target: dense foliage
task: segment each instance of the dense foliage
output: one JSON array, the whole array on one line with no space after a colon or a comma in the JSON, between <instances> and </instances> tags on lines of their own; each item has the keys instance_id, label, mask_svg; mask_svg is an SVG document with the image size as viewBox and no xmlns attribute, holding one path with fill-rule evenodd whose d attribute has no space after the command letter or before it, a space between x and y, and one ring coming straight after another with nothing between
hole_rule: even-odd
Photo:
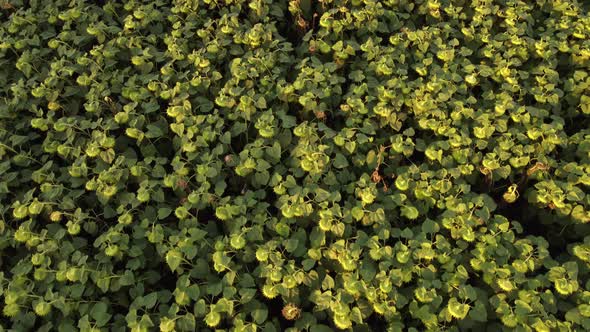
<instances>
[{"instance_id":1,"label":"dense foliage","mask_svg":"<svg viewBox=\"0 0 590 332\"><path fill-rule=\"evenodd\" d=\"M407 331L581 331L590 329L590 3L582 0L193 0L162 1L0 0L0 272L1 330L30 331L184 331L218 329L237 331L330 331L339 329Z\"/></svg>"}]
</instances>

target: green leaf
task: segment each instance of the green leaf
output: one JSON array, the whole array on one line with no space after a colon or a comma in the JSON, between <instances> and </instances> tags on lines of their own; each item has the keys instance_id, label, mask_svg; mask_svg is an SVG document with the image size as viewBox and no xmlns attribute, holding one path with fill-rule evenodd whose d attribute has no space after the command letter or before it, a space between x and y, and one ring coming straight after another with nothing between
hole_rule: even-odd
<instances>
[{"instance_id":1,"label":"green leaf","mask_svg":"<svg viewBox=\"0 0 590 332\"><path fill-rule=\"evenodd\" d=\"M224 180L220 180L215 183L215 185L214 190L216 195L221 196L223 195L227 186L226 182Z\"/></svg>"},{"instance_id":2,"label":"green leaf","mask_svg":"<svg viewBox=\"0 0 590 332\"><path fill-rule=\"evenodd\" d=\"M258 309L254 309L251 313L251 315L255 323L259 324L263 324L266 320L268 316L268 310L265 308L260 308Z\"/></svg>"},{"instance_id":3,"label":"green leaf","mask_svg":"<svg viewBox=\"0 0 590 332\"><path fill-rule=\"evenodd\" d=\"M525 316L532 312L533 310L529 304L521 300L515 300L515 306L516 304L515 310L514 312L519 316Z\"/></svg>"},{"instance_id":4,"label":"green leaf","mask_svg":"<svg viewBox=\"0 0 590 332\"><path fill-rule=\"evenodd\" d=\"M415 236L414 235L413 231L409 228L404 228L400 234L401 237L407 239L411 239Z\"/></svg>"},{"instance_id":5,"label":"green leaf","mask_svg":"<svg viewBox=\"0 0 590 332\"><path fill-rule=\"evenodd\" d=\"M168 251L165 258L168 265L172 271L175 271L178 267L182 261L183 257L181 252L177 250L173 249L173 250Z\"/></svg>"},{"instance_id":6,"label":"green leaf","mask_svg":"<svg viewBox=\"0 0 590 332\"><path fill-rule=\"evenodd\" d=\"M474 305L469 312L469 317L474 320L480 322L484 322L484 323L488 321L487 312L486 308L484 304L478 301L474 303Z\"/></svg>"},{"instance_id":7,"label":"green leaf","mask_svg":"<svg viewBox=\"0 0 590 332\"><path fill-rule=\"evenodd\" d=\"M158 299L158 292L153 292L143 297L141 302L142 304L146 309L150 309L154 307Z\"/></svg>"},{"instance_id":8,"label":"green leaf","mask_svg":"<svg viewBox=\"0 0 590 332\"><path fill-rule=\"evenodd\" d=\"M333 289L335 285L334 279L328 275L327 274L322 282L321 288L324 290L326 290Z\"/></svg>"},{"instance_id":9,"label":"green leaf","mask_svg":"<svg viewBox=\"0 0 590 332\"><path fill-rule=\"evenodd\" d=\"M93 318L99 328L106 325L110 319L112 315L107 312L108 306L105 302L99 302L93 306L90 312L90 316Z\"/></svg>"},{"instance_id":10,"label":"green leaf","mask_svg":"<svg viewBox=\"0 0 590 332\"><path fill-rule=\"evenodd\" d=\"M152 138L162 137L164 134L164 132L159 126L151 124L149 124L145 127L149 130L145 133L145 137Z\"/></svg>"},{"instance_id":11,"label":"green leaf","mask_svg":"<svg viewBox=\"0 0 590 332\"><path fill-rule=\"evenodd\" d=\"M333 332L333 329L326 325L320 324L315 324L310 327L310 332Z\"/></svg>"},{"instance_id":12,"label":"green leaf","mask_svg":"<svg viewBox=\"0 0 590 332\"><path fill-rule=\"evenodd\" d=\"M176 324L179 331L194 331L196 328L196 321L195 317L192 313L188 313L181 316L177 316Z\"/></svg>"},{"instance_id":13,"label":"green leaf","mask_svg":"<svg viewBox=\"0 0 590 332\"><path fill-rule=\"evenodd\" d=\"M408 205L406 205L401 207L401 215L411 220L414 220L418 218L419 216L419 212L414 206Z\"/></svg>"},{"instance_id":14,"label":"green leaf","mask_svg":"<svg viewBox=\"0 0 590 332\"><path fill-rule=\"evenodd\" d=\"M340 153L337 153L333 161L333 164L335 168L341 169L345 168L349 166L349 164L345 156Z\"/></svg>"},{"instance_id":15,"label":"green leaf","mask_svg":"<svg viewBox=\"0 0 590 332\"><path fill-rule=\"evenodd\" d=\"M294 252L298 247L299 245L299 240L295 238L288 238L284 243L285 250L290 253Z\"/></svg>"},{"instance_id":16,"label":"green leaf","mask_svg":"<svg viewBox=\"0 0 590 332\"><path fill-rule=\"evenodd\" d=\"M280 143L277 141L275 141L272 146L267 148L266 151L268 155L276 161L279 161L281 158L282 149Z\"/></svg>"},{"instance_id":17,"label":"green leaf","mask_svg":"<svg viewBox=\"0 0 590 332\"><path fill-rule=\"evenodd\" d=\"M317 227L314 227L309 235L310 245L311 248L318 248L324 245L325 245L326 241L325 233Z\"/></svg>"},{"instance_id":18,"label":"green leaf","mask_svg":"<svg viewBox=\"0 0 590 332\"><path fill-rule=\"evenodd\" d=\"M314 191L315 195L315 200L318 202L322 202L330 198L331 194L330 192L321 188L318 188Z\"/></svg>"},{"instance_id":19,"label":"green leaf","mask_svg":"<svg viewBox=\"0 0 590 332\"><path fill-rule=\"evenodd\" d=\"M161 220L165 219L166 218L172 213L172 209L166 207L158 209L158 219Z\"/></svg>"},{"instance_id":20,"label":"green leaf","mask_svg":"<svg viewBox=\"0 0 590 332\"><path fill-rule=\"evenodd\" d=\"M360 207L356 206L351 209L351 214L355 220L360 221L364 216L364 210Z\"/></svg>"},{"instance_id":21,"label":"green leaf","mask_svg":"<svg viewBox=\"0 0 590 332\"><path fill-rule=\"evenodd\" d=\"M359 272L362 278L365 282L371 282L374 278L377 272L377 270L375 264L368 258L361 260L361 266L359 270Z\"/></svg>"},{"instance_id":22,"label":"green leaf","mask_svg":"<svg viewBox=\"0 0 590 332\"><path fill-rule=\"evenodd\" d=\"M197 317L204 317L207 311L207 305L204 299L200 299L195 303L194 308L194 315Z\"/></svg>"},{"instance_id":23,"label":"green leaf","mask_svg":"<svg viewBox=\"0 0 590 332\"><path fill-rule=\"evenodd\" d=\"M256 172L254 175L255 180L257 184L263 186L267 185L268 182L270 178L270 174L266 171L261 171L263 172Z\"/></svg>"},{"instance_id":24,"label":"green leaf","mask_svg":"<svg viewBox=\"0 0 590 332\"><path fill-rule=\"evenodd\" d=\"M108 292L110 288L110 284L111 278L105 277L101 278L99 278L96 283L97 283L97 287L104 293Z\"/></svg>"},{"instance_id":25,"label":"green leaf","mask_svg":"<svg viewBox=\"0 0 590 332\"><path fill-rule=\"evenodd\" d=\"M348 152L352 154L355 151L356 147L356 142L354 141L349 141L345 143L345 148Z\"/></svg>"},{"instance_id":26,"label":"green leaf","mask_svg":"<svg viewBox=\"0 0 590 332\"><path fill-rule=\"evenodd\" d=\"M199 286L195 284L196 285L192 285L186 288L186 292L189 297L193 300L196 301L199 299L200 295L200 290Z\"/></svg>"},{"instance_id":27,"label":"green leaf","mask_svg":"<svg viewBox=\"0 0 590 332\"><path fill-rule=\"evenodd\" d=\"M358 308L360 307L355 307L351 309L350 317L351 315L351 320L355 322L355 323L362 324L363 322L362 314L360 309Z\"/></svg>"},{"instance_id":28,"label":"green leaf","mask_svg":"<svg viewBox=\"0 0 590 332\"><path fill-rule=\"evenodd\" d=\"M423 232L429 234L433 234L438 232L440 229L439 224L434 221L430 219L425 219L421 226L422 233Z\"/></svg>"},{"instance_id":29,"label":"green leaf","mask_svg":"<svg viewBox=\"0 0 590 332\"><path fill-rule=\"evenodd\" d=\"M315 266L316 262L315 260L311 259L304 259L302 262L302 266L305 271L309 271L310 270Z\"/></svg>"},{"instance_id":30,"label":"green leaf","mask_svg":"<svg viewBox=\"0 0 590 332\"><path fill-rule=\"evenodd\" d=\"M129 286L134 284L135 282L135 278L133 272L130 270L126 270L123 275L119 280L119 282L121 285L122 286Z\"/></svg>"}]
</instances>

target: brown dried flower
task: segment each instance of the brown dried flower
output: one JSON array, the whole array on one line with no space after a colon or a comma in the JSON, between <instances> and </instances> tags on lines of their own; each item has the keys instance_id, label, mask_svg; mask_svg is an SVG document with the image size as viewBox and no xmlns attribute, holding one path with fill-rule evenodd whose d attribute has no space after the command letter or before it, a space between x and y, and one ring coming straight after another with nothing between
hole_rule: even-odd
<instances>
[{"instance_id":1,"label":"brown dried flower","mask_svg":"<svg viewBox=\"0 0 590 332\"><path fill-rule=\"evenodd\" d=\"M284 318L288 320L295 320L299 318L301 313L301 309L294 304L292 303L288 303L283 307L282 311L281 311Z\"/></svg>"}]
</instances>

